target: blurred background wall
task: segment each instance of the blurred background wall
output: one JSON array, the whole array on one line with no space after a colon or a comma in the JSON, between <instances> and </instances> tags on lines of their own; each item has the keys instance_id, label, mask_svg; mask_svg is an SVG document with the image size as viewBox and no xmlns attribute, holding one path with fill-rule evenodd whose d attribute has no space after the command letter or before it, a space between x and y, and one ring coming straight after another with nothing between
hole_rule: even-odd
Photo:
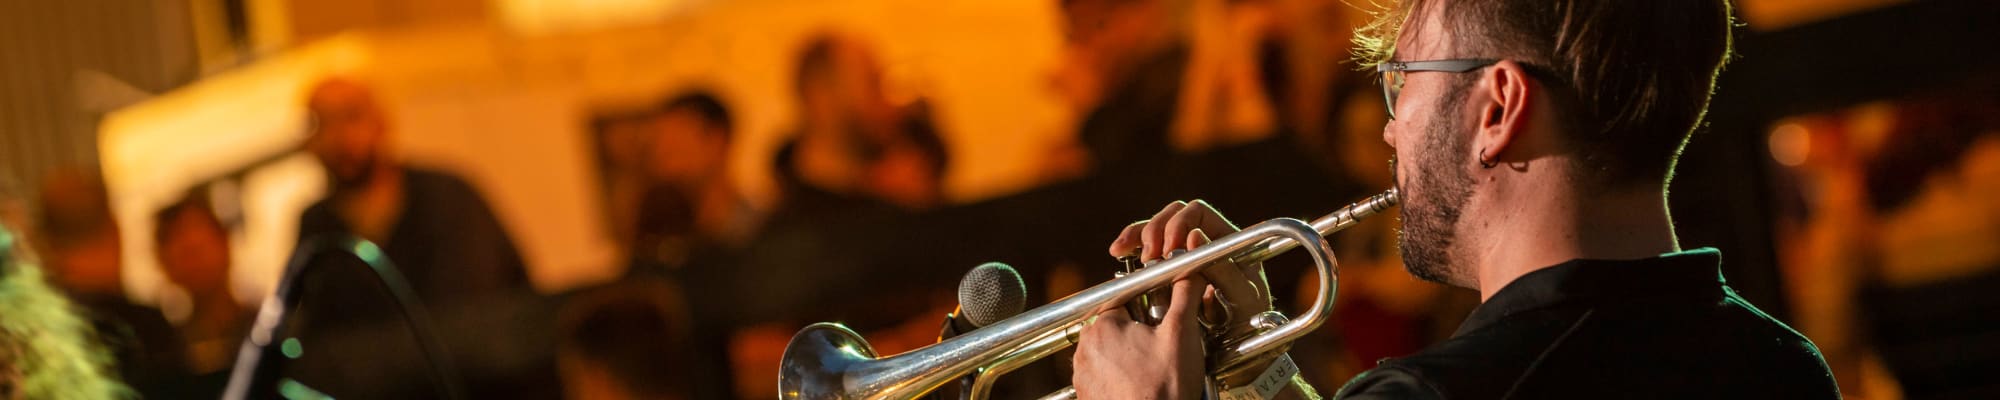
<instances>
[{"instance_id":1,"label":"blurred background wall","mask_svg":"<svg viewBox=\"0 0 2000 400\"><path fill-rule=\"evenodd\" d=\"M144 299L154 293L145 216L196 183L235 175L244 178L244 246L239 246L245 295L267 292L289 247L290 216L319 196L316 172L304 159L282 157L302 139L304 86L327 75L358 75L378 84L389 105L406 159L465 173L488 195L523 247L539 287L552 290L607 278L618 271L598 220L587 121L594 110L650 106L657 94L681 87L708 86L730 99L740 121L742 143L731 156L738 179L755 200L770 201L769 158L793 112L789 93L794 55L808 34L834 29L881 40L892 95L939 97L937 114L959 165L947 179L949 195L959 201L987 198L1038 183L1038 158L1061 143L1071 118L1047 90L1059 40L1051 2L590 1L586 2L496 1L298 1L214 2L149 2L162 12L118 17L150 22L159 31L96 39L123 46L81 46L126 58L130 48L160 55L158 61L84 57L33 71L50 79L19 81L49 86L19 93L11 102L26 108L9 135L27 146L9 146L15 178L29 183L50 165L101 160L135 255L127 258L130 289ZM242 25L203 43L185 14L240 9L230 22ZM72 15L73 26L95 25L105 9L139 13L107 3L101 11L74 4L36 11ZM89 110L43 99L115 95L127 97ZM112 74L68 70L97 64L126 66L135 71ZM75 51L32 52L34 61ZM77 75L74 86L57 83L63 75ZM513 162L554 156L543 165ZM98 34L78 28L77 37Z\"/></svg>"},{"instance_id":2,"label":"blurred background wall","mask_svg":"<svg viewBox=\"0 0 2000 400\"><path fill-rule=\"evenodd\" d=\"M1009 2L881 0L821 1L771 0L363 0L89 0L50 2L0 1L8 77L3 99L6 177L28 188L52 165L101 162L117 193L119 213L133 239L150 229L142 216L195 183L230 175L246 179L241 258L242 300L253 301L273 283L289 242L290 216L319 195L306 159L272 158L303 138L302 87L322 75L365 75L386 93L408 159L460 171L484 188L525 249L538 287L551 290L615 276L616 253L600 245L604 229L586 215L594 210L583 123L593 110L634 107L673 87L708 86L730 97L743 122L743 141L731 158L738 179L755 200L770 202L769 157L793 111L787 97L793 53L807 34L832 29L880 40L892 95L934 97L957 166L946 179L951 199L963 202L1009 193L1046 181L1039 159L1064 146L1074 115L1059 105L1050 88L1061 39L1054 2ZM1740 2L1743 17L1753 29L1771 30L1890 4L1895 0L1761 0ZM127 258L130 290L141 298L153 298L155 277L146 240L128 240L138 256ZM553 169L507 161L551 154Z\"/></svg>"}]
</instances>

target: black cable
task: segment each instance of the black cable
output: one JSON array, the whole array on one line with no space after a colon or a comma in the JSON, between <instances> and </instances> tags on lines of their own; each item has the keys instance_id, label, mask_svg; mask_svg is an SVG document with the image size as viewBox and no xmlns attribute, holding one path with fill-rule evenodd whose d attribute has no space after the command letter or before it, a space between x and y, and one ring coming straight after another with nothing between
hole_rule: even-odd
<instances>
[{"instance_id":1,"label":"black cable","mask_svg":"<svg viewBox=\"0 0 2000 400\"><path fill-rule=\"evenodd\" d=\"M444 346L437 338L435 326L403 276L378 245L348 234L328 234L314 237L302 242L294 253L274 296L267 298L239 352L238 360L224 396L225 399L250 399L252 393L275 394L277 389L276 375L287 358L281 354L279 335L285 327L286 315L301 302L296 293L303 284L311 262L326 253L349 255L366 264L395 301L402 316L408 323L425 359L430 366L430 375L437 383L438 395L443 399L462 399L463 394L456 368L451 364ZM265 362L274 358L278 362Z\"/></svg>"}]
</instances>

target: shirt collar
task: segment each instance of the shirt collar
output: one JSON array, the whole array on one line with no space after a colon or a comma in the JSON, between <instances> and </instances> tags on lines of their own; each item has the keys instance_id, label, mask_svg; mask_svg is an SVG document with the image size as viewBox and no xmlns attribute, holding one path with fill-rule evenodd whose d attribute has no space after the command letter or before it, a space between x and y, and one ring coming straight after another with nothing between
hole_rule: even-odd
<instances>
[{"instance_id":1,"label":"shirt collar","mask_svg":"<svg viewBox=\"0 0 2000 400\"><path fill-rule=\"evenodd\" d=\"M1726 283L1720 272L1721 253L1713 248L1700 248L1636 260L1606 260L1576 259L1528 273L1508 284L1472 312L1453 336L1460 336L1498 322L1510 316L1567 302L1583 300L1599 302L1676 295L1722 295Z\"/></svg>"}]
</instances>

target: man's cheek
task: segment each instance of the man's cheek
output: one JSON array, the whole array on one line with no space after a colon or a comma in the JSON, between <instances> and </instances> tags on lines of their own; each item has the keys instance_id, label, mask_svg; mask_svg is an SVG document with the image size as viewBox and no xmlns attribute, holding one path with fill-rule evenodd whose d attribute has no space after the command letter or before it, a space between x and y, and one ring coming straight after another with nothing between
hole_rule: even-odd
<instances>
[{"instance_id":1,"label":"man's cheek","mask_svg":"<svg viewBox=\"0 0 2000 400\"><path fill-rule=\"evenodd\" d=\"M1411 159L1407 156L1402 154L1402 150L1398 149L1396 154L1389 160L1390 164L1390 171L1392 175L1392 183L1399 188L1405 187L1406 180L1410 178L1412 174L1410 170L1411 166L1408 165Z\"/></svg>"}]
</instances>

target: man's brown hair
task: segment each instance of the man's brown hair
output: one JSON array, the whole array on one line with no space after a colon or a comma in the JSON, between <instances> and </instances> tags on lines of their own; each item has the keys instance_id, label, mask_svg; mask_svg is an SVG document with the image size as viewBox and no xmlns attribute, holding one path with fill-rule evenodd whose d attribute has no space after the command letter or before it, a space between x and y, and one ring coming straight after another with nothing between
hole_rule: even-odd
<instances>
[{"instance_id":1,"label":"man's brown hair","mask_svg":"<svg viewBox=\"0 0 2000 400\"><path fill-rule=\"evenodd\" d=\"M1405 21L1420 21L1429 13L1439 13L1440 28L1457 44L1458 53L1447 58L1494 58L1515 60L1546 85L1555 89L1556 104L1571 111L1566 138L1578 154L1588 182L1615 184L1663 183L1671 178L1671 171L1690 134L1700 126L1713 92L1715 79L1727 62L1733 44L1731 6L1728 0L1405 0L1378 13L1374 21L1356 30L1354 55L1366 69L1390 61Z\"/></svg>"}]
</instances>

